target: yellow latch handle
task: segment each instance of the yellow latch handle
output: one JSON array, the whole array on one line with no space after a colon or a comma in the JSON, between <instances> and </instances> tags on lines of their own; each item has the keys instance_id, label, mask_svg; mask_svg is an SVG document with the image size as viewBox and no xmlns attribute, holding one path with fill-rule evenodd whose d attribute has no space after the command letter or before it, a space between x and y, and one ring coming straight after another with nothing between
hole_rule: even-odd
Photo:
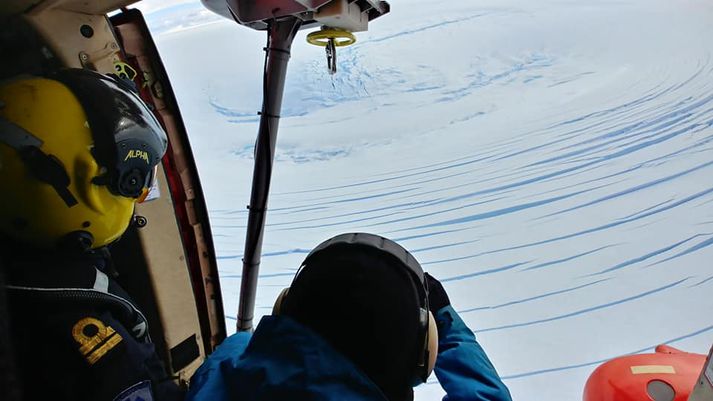
<instances>
[{"instance_id":1,"label":"yellow latch handle","mask_svg":"<svg viewBox=\"0 0 713 401\"><path fill-rule=\"evenodd\" d=\"M356 42L356 37L350 32L342 30L330 28L326 28L318 31L313 32L307 35L307 42L313 45L325 47L327 46L330 40L334 40L334 45L337 47L341 47L350 45Z\"/></svg>"}]
</instances>

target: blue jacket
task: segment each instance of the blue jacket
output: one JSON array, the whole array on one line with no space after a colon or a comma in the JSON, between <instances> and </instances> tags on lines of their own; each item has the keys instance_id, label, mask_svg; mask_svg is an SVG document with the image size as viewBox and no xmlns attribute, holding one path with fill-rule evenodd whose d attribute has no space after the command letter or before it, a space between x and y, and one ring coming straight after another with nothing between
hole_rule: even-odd
<instances>
[{"instance_id":1,"label":"blue jacket","mask_svg":"<svg viewBox=\"0 0 713 401\"><path fill-rule=\"evenodd\" d=\"M350 361L336 351L318 335L287 317L277 317L269 316L262 319L254 334L238 333L226 339L198 370L192 378L187 401L239 401L290 400L313 401L340 400L387 401L379 388ZM511 401L509 392L472 333L452 308L448 305L437 313L436 320L442 336L439 340L439 351L435 372L447 395L444 400L451 401L468 400Z\"/></svg>"},{"instance_id":2,"label":"blue jacket","mask_svg":"<svg viewBox=\"0 0 713 401\"><path fill-rule=\"evenodd\" d=\"M453 308L449 305L439 310L435 316L438 327L439 337L439 349L434 372L446 393L443 401L511 401L509 390L501 380L497 372L484 351L477 341L474 334L465 324Z\"/></svg>"}]
</instances>

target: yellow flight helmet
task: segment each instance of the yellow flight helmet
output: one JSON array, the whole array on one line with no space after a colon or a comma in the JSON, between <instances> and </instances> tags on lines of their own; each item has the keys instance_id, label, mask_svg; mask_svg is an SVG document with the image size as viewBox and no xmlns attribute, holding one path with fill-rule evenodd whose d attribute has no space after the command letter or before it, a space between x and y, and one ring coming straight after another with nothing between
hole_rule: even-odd
<instances>
[{"instance_id":1,"label":"yellow flight helmet","mask_svg":"<svg viewBox=\"0 0 713 401\"><path fill-rule=\"evenodd\" d=\"M18 78L0 84L0 234L38 248L53 249L68 247L87 249L102 247L118 239L128 227L137 200L146 194L153 180L156 167L167 148L167 136L146 104L123 81L88 70L66 69L45 78Z\"/></svg>"}]
</instances>

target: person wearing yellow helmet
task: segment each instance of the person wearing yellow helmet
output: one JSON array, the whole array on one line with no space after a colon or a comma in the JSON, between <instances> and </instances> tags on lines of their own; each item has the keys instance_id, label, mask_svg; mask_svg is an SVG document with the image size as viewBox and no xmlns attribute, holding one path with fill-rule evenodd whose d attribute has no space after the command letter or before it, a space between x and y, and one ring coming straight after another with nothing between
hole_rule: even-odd
<instances>
[{"instance_id":1,"label":"person wearing yellow helmet","mask_svg":"<svg viewBox=\"0 0 713 401\"><path fill-rule=\"evenodd\" d=\"M119 239L132 220L135 204L146 197L155 175L155 170L167 148L166 134L147 105L121 80L87 70L65 69L46 77L19 77L0 83L0 247L8 297L12 344L24 399L29 400L179 400L184 396L167 375L149 338L146 318L114 280L107 246Z\"/></svg>"},{"instance_id":2,"label":"person wearing yellow helmet","mask_svg":"<svg viewBox=\"0 0 713 401\"><path fill-rule=\"evenodd\" d=\"M146 105L118 80L85 70L72 69L58 72L51 78L23 78L5 83L0 91L0 185L4 193L0 200L0 232L7 236L43 249L71 246L86 249L102 247L116 240L127 228L137 199L146 193L153 175L153 170L165 151L167 144L166 135Z\"/></svg>"}]
</instances>

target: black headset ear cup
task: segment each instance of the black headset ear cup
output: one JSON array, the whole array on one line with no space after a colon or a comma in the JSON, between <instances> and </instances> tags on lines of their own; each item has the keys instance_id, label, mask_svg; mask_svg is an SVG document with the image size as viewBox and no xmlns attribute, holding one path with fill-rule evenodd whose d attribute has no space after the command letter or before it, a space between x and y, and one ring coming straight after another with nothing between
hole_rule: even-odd
<instances>
[{"instance_id":1,"label":"black headset ear cup","mask_svg":"<svg viewBox=\"0 0 713 401\"><path fill-rule=\"evenodd\" d=\"M425 379L427 379L433 371L436 363L438 352L438 345L439 341L437 325L433 315L429 310L429 318L427 340L425 346L426 347L425 351L427 354L427 369L425 373Z\"/></svg>"},{"instance_id":2,"label":"black headset ear cup","mask_svg":"<svg viewBox=\"0 0 713 401\"><path fill-rule=\"evenodd\" d=\"M132 170L124 174L119 178L118 189L119 194L126 197L137 198L142 194L147 182L149 179L144 173L137 169L132 169ZM151 174L151 170L150 172L147 174Z\"/></svg>"},{"instance_id":3,"label":"black headset ear cup","mask_svg":"<svg viewBox=\"0 0 713 401\"><path fill-rule=\"evenodd\" d=\"M289 288L284 288L280 293L277 298L275 302L273 307L272 314L274 316L279 316L281 312L284 301L289 291Z\"/></svg>"}]
</instances>

